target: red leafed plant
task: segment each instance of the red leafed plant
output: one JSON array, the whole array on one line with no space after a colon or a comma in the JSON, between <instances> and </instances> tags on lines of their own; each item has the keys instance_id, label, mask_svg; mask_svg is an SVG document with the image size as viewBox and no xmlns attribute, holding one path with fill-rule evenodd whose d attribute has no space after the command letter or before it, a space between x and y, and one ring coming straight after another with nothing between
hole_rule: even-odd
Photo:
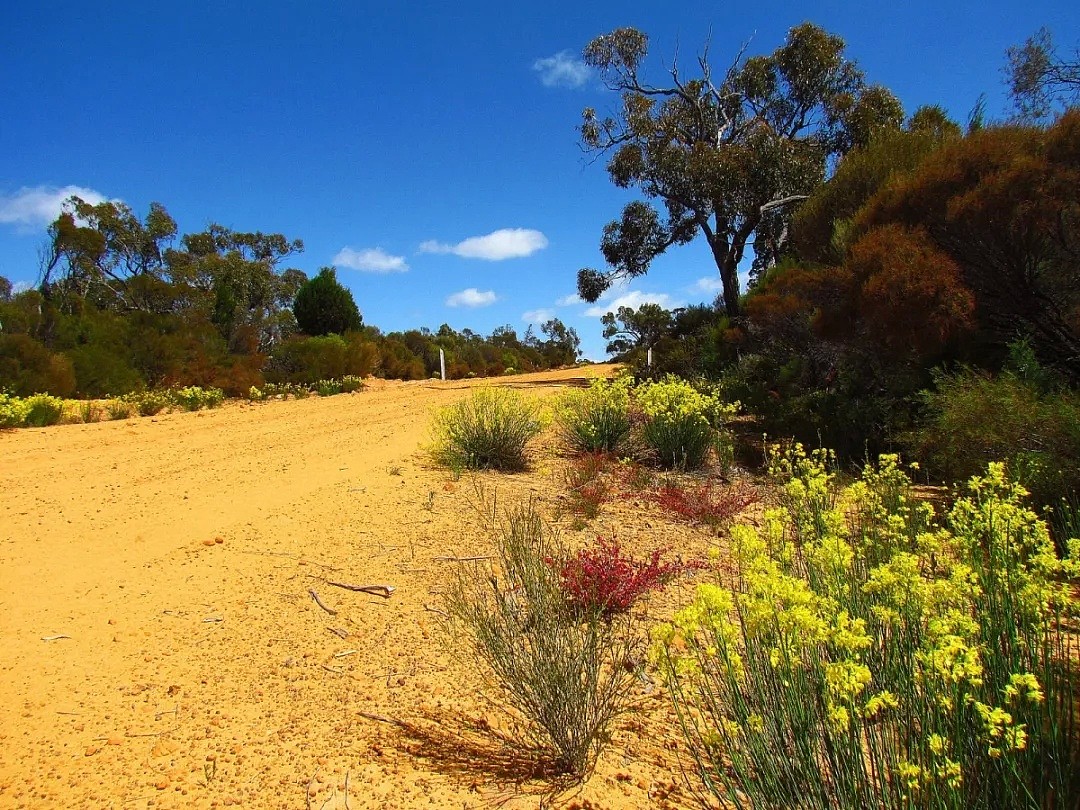
<instances>
[{"instance_id":1,"label":"red leafed plant","mask_svg":"<svg viewBox=\"0 0 1080 810\"><path fill-rule=\"evenodd\" d=\"M715 487L711 481L703 485L684 488L670 483L659 488L653 496L661 508L691 522L697 522L712 526L720 526L727 523L744 509L761 499L759 493L752 487L740 484L723 487Z\"/></svg>"},{"instance_id":2,"label":"red leafed plant","mask_svg":"<svg viewBox=\"0 0 1080 810\"><path fill-rule=\"evenodd\" d=\"M661 551L655 551L643 562L623 553L616 541L598 538L598 545L590 549L583 549L563 563L560 573L561 584L574 612L586 613L598 611L605 617L627 612L641 596L664 585L686 567L682 562L661 562Z\"/></svg>"}]
</instances>

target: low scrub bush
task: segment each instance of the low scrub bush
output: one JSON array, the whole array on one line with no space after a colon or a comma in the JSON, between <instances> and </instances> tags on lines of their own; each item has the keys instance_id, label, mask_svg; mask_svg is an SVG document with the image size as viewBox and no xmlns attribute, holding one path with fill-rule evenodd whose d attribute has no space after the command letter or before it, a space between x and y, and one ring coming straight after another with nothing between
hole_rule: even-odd
<instances>
[{"instance_id":1,"label":"low scrub bush","mask_svg":"<svg viewBox=\"0 0 1080 810\"><path fill-rule=\"evenodd\" d=\"M653 552L648 559L642 561L624 553L616 541L598 538L596 547L583 549L562 563L559 572L561 585L574 615L599 614L607 619L628 612L634 604L649 593L665 585L687 568L681 562L661 562L662 553L658 550Z\"/></svg>"},{"instance_id":2,"label":"low scrub bush","mask_svg":"<svg viewBox=\"0 0 1080 810\"><path fill-rule=\"evenodd\" d=\"M510 511L503 526L496 527L496 554L493 568L485 564L461 568L446 596L446 608L456 627L467 635L469 652L484 663L483 673L490 678L502 701L522 725L525 745L541 753L557 772L581 777L590 770L608 737L611 722L630 705L638 640L629 614L610 614L599 602L579 603L576 610L568 599L561 573L566 556L559 542L531 505Z\"/></svg>"},{"instance_id":3,"label":"low scrub bush","mask_svg":"<svg viewBox=\"0 0 1080 810\"><path fill-rule=\"evenodd\" d=\"M114 421L128 418L133 414L131 404L122 398L108 398L105 403L105 411L109 419Z\"/></svg>"},{"instance_id":4,"label":"low scrub bush","mask_svg":"<svg viewBox=\"0 0 1080 810\"><path fill-rule=\"evenodd\" d=\"M689 382L673 377L668 377L661 381L642 383L635 391L635 399L643 414L642 438L663 468L698 469L705 464L714 441L716 428L720 426L724 418L734 414L734 406L725 405L715 394L700 392Z\"/></svg>"},{"instance_id":5,"label":"low scrub bush","mask_svg":"<svg viewBox=\"0 0 1080 810\"><path fill-rule=\"evenodd\" d=\"M121 398L130 405L132 409L141 416L150 416L158 414L173 402L168 392L149 390L150 391L136 392L125 395Z\"/></svg>"},{"instance_id":6,"label":"low scrub bush","mask_svg":"<svg viewBox=\"0 0 1080 810\"><path fill-rule=\"evenodd\" d=\"M1069 501L1080 494L1080 394L1045 387L1012 372L1006 372L994 377L970 370L936 377L936 389L926 395L927 418L923 427L911 438L910 445L934 472L949 480L965 479L983 470L990 461L1001 460L1005 462L1009 475L1027 488L1036 504L1057 510L1063 498Z\"/></svg>"},{"instance_id":7,"label":"low scrub bush","mask_svg":"<svg viewBox=\"0 0 1080 810\"><path fill-rule=\"evenodd\" d=\"M454 469L492 469L502 471L519 471L527 466L526 446L542 429L537 406L514 391L495 388L479 388L467 398L438 411L434 417L432 454L438 462Z\"/></svg>"},{"instance_id":8,"label":"low scrub bush","mask_svg":"<svg viewBox=\"0 0 1080 810\"><path fill-rule=\"evenodd\" d=\"M315 391L318 395L323 397L341 394L343 389L340 381L336 380L319 380L313 386Z\"/></svg>"},{"instance_id":9,"label":"low scrub bush","mask_svg":"<svg viewBox=\"0 0 1080 810\"><path fill-rule=\"evenodd\" d=\"M557 401L555 413L561 439L570 450L581 453L617 453L624 449L630 435L631 426L629 413L630 391L630 378L623 377L612 381L594 379L587 390L569 390L560 395Z\"/></svg>"},{"instance_id":10,"label":"low scrub bush","mask_svg":"<svg viewBox=\"0 0 1080 810\"><path fill-rule=\"evenodd\" d=\"M23 424L30 427L43 427L57 424L62 420L64 409L64 402L62 398L44 394L36 394L26 398L24 402L25 412Z\"/></svg>"},{"instance_id":11,"label":"low scrub bush","mask_svg":"<svg viewBox=\"0 0 1080 810\"><path fill-rule=\"evenodd\" d=\"M1078 573L1077 558L1058 559L1045 524L1024 504L1022 488L1006 479L1002 464L992 463L986 476L973 478L942 520L930 505L916 500L895 456L885 456L847 489L838 489L823 456L809 459L796 450L773 469L784 476L782 506L767 511L762 530L740 525L731 530L735 569L730 583L700 586L694 602L657 630L654 652L667 680L702 785L722 801L737 807L864 808L1041 808L1075 806L1080 785L1074 680L1078 643L1062 619L1073 610L1070 582Z\"/></svg>"},{"instance_id":12,"label":"low scrub bush","mask_svg":"<svg viewBox=\"0 0 1080 810\"><path fill-rule=\"evenodd\" d=\"M760 500L760 494L753 486L741 482L724 485L710 480L703 483L686 486L670 481L661 485L652 496L656 503L666 512L687 521L704 524L715 528L726 525L748 507Z\"/></svg>"},{"instance_id":13,"label":"low scrub bush","mask_svg":"<svg viewBox=\"0 0 1080 810\"><path fill-rule=\"evenodd\" d=\"M611 459L602 453L588 453L571 461L566 470L564 476L569 498L569 508L573 513L590 520L598 516L600 506L610 498L610 488L604 478Z\"/></svg>"},{"instance_id":14,"label":"low scrub bush","mask_svg":"<svg viewBox=\"0 0 1080 810\"><path fill-rule=\"evenodd\" d=\"M223 402L224 394L220 388L203 388L199 386L188 386L182 388L172 389L169 393L170 400L176 405L188 411L194 411L206 408L215 408Z\"/></svg>"},{"instance_id":15,"label":"low scrub bush","mask_svg":"<svg viewBox=\"0 0 1080 810\"><path fill-rule=\"evenodd\" d=\"M0 391L0 428L11 428L20 427L24 425L28 409L25 402L22 398Z\"/></svg>"}]
</instances>

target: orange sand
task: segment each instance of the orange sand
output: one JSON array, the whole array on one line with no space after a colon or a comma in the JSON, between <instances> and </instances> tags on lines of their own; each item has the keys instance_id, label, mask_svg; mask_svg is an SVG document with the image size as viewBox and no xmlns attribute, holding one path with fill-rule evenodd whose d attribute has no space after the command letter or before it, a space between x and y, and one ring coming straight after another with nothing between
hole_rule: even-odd
<instances>
[{"instance_id":1,"label":"orange sand","mask_svg":"<svg viewBox=\"0 0 1080 810\"><path fill-rule=\"evenodd\" d=\"M492 546L472 501L473 485L431 465L423 453L431 410L466 395L472 382L377 384L358 394L259 404L230 403L218 410L0 433L0 807L216 807L345 808L349 808L537 807L542 787L477 730L503 722L469 663L450 654L435 611L450 570L435 556L483 554ZM688 806L692 802L678 767L678 731L662 689L642 685L639 709L621 721L591 780L554 801L560 807L631 808ZM665 546L700 554L710 541L707 532L672 526L647 507L616 502L585 530L563 532L570 544L613 532L637 552ZM480 478L503 504L536 495L546 513L558 520L563 463L548 436L539 441L532 473ZM580 370L496 380L545 397ZM693 584L685 581L648 604L653 618L688 600ZM396 587L389 599L330 587L325 579ZM337 615L327 613L308 595L311 588Z\"/></svg>"}]
</instances>

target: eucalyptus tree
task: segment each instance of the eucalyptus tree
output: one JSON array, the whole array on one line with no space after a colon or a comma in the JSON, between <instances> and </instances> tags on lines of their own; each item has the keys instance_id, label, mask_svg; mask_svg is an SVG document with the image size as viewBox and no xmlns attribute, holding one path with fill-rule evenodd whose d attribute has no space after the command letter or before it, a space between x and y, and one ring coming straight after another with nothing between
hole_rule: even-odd
<instances>
[{"instance_id":1,"label":"eucalyptus tree","mask_svg":"<svg viewBox=\"0 0 1080 810\"><path fill-rule=\"evenodd\" d=\"M733 317L740 313L738 269L750 245L760 266L770 266L786 248L789 211L822 184L835 158L855 146L866 144L879 130L898 127L903 117L901 105L885 87L867 85L861 70L845 56L844 40L807 22L790 30L785 42L770 55L744 58L745 47L721 76L713 71L707 49L697 60L696 76L684 77L676 59L667 85L654 85L644 77L649 37L634 28L622 28L594 39L584 50L585 62L600 71L608 87L621 93L619 112L602 118L593 107L584 110L580 132L583 147L592 154L608 156L607 171L616 186L638 189L648 200L657 200L664 210L640 199L627 204L620 219L605 226L600 247L609 269L582 268L577 275L580 297L593 303L616 280L643 275L658 255L703 234L720 275L727 314Z\"/></svg>"}]
</instances>

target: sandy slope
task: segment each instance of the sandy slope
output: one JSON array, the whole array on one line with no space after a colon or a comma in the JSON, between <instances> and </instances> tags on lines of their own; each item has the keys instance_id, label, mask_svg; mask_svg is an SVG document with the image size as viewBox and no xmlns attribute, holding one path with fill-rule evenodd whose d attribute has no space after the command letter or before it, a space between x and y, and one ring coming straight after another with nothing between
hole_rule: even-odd
<instances>
[{"instance_id":1,"label":"sandy slope","mask_svg":"<svg viewBox=\"0 0 1080 810\"><path fill-rule=\"evenodd\" d=\"M357 394L255 405L230 404L220 410L0 433L0 807L344 807L347 779L349 808L480 807L507 800L507 807L535 807L539 801L520 764L506 758L474 727L501 723L467 664L449 654L434 611L449 566L435 557L482 553L490 547L468 483L432 467L421 452L432 408L468 394L469 383L386 384ZM586 786L556 802L566 807L649 807L687 804L673 749L677 739L662 693L653 689L636 714L620 722L613 744ZM543 441L532 474L484 478L503 503L535 494L550 511L558 504L558 459ZM616 506L580 537L612 529L631 547L671 546L673 535L640 510ZM543 397L576 371L504 381ZM325 583L326 578L352 583L387 583L398 588L389 599L341 590ZM704 549L707 536L684 532L680 547ZM688 582L658 601L672 603L689 598ZM332 616L314 603L309 588L338 613ZM401 720L403 726L374 720L364 714Z\"/></svg>"}]
</instances>

